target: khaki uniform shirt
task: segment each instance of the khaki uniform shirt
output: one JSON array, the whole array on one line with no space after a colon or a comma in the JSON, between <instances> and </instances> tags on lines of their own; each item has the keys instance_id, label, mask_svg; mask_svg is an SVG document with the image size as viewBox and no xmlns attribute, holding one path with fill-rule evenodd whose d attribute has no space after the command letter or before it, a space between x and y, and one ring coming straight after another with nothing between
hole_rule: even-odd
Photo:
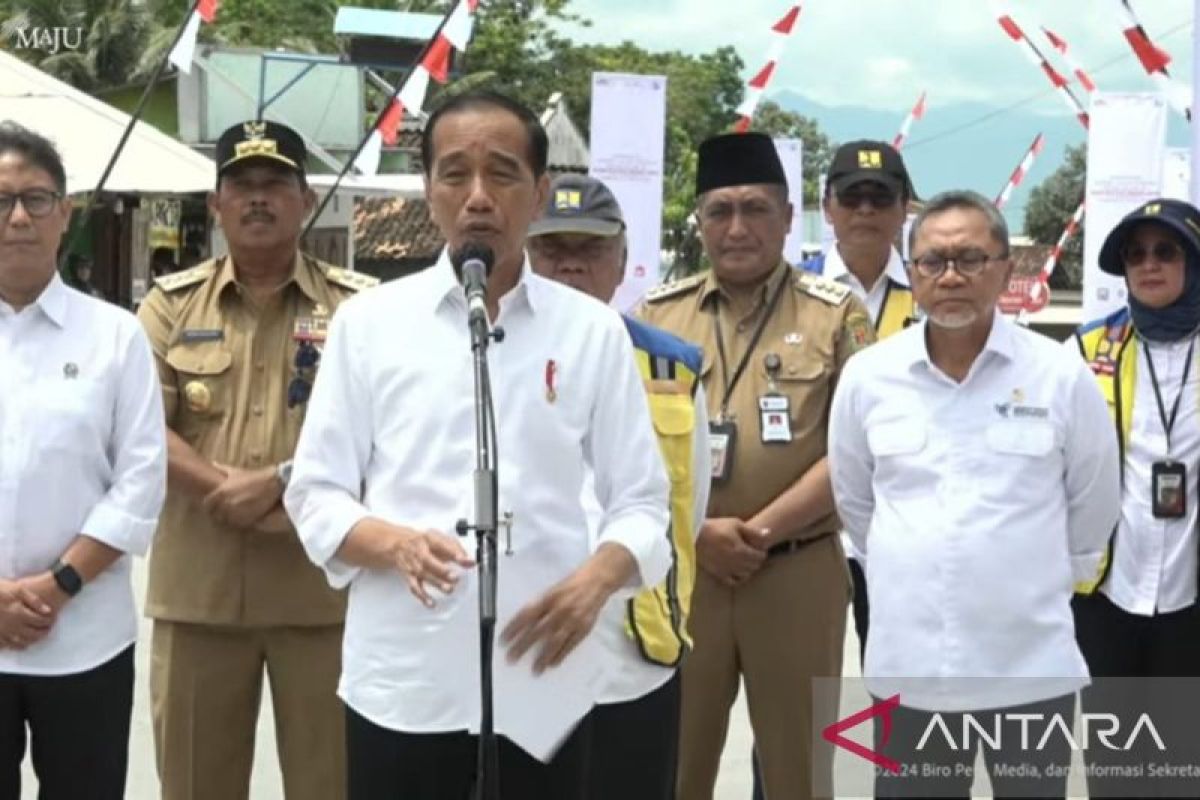
<instances>
[{"instance_id":1,"label":"khaki uniform shirt","mask_svg":"<svg viewBox=\"0 0 1200 800\"><path fill-rule=\"evenodd\" d=\"M758 290L752 310L739 319L713 272L699 274L652 290L637 313L644 319L704 348L702 379L712 420L719 419L726 384L740 362L777 289L781 292L742 374L729 397L728 412L738 430L729 480L712 484L708 513L710 517L732 516L748 520L787 489L826 454L830 403L838 376L847 358L876 339L868 312L845 285L795 269L782 261ZM790 443L762 443L759 399L773 390L788 397L792 438ZM838 529L836 516L831 513L797 535L804 540ZM781 365L772 388L765 362L767 354L778 355ZM728 364L723 368L718 352L714 318L717 314Z\"/></svg>"},{"instance_id":2,"label":"khaki uniform shirt","mask_svg":"<svg viewBox=\"0 0 1200 800\"><path fill-rule=\"evenodd\" d=\"M305 404L288 407L288 386L295 375L296 333L323 328L341 300L378 282L374 277L335 268L298 253L291 281L266 305L258 307L237 280L231 258L222 258L158 279L137 313L149 336L159 371L167 425L208 461L254 470L291 459L304 417ZM170 487L150 557L147 614L154 618L184 622L246 626L338 624L344 619L345 597L328 586L320 570L309 562L295 533L271 534L222 526L201 510L199 502Z\"/></svg>"}]
</instances>

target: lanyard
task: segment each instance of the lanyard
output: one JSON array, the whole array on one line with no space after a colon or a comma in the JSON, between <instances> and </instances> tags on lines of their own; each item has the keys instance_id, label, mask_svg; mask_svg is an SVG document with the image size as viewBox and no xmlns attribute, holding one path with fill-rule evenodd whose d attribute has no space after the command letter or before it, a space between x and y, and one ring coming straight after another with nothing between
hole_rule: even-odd
<instances>
[{"instance_id":1,"label":"lanyard","mask_svg":"<svg viewBox=\"0 0 1200 800\"><path fill-rule=\"evenodd\" d=\"M1188 349L1181 384L1173 404L1169 419L1167 415L1159 383L1151 354L1145 341L1142 342L1160 417L1163 427L1167 442L1167 455L1170 456L1170 436L1175 423L1189 374L1195 346L1195 339L1193 336Z\"/></svg>"},{"instance_id":2,"label":"lanyard","mask_svg":"<svg viewBox=\"0 0 1200 800\"><path fill-rule=\"evenodd\" d=\"M713 308L713 323L719 358L721 363L722 374L726 382L720 410L721 420L728 419L728 405L733 391L757 345L784 289L790 281L790 275L784 275L772 295L756 328L753 333L746 349L732 376L729 375L726 352L719 322L719 309L716 303Z\"/></svg>"}]
</instances>

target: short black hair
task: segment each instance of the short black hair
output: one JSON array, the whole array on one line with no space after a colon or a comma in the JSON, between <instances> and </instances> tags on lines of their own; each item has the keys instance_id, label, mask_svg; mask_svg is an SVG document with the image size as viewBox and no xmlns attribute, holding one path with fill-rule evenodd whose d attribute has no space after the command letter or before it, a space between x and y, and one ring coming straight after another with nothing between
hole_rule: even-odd
<instances>
[{"instance_id":1,"label":"short black hair","mask_svg":"<svg viewBox=\"0 0 1200 800\"><path fill-rule=\"evenodd\" d=\"M421 132L421 155L424 173L429 176L433 159L433 137L438 121L445 115L481 109L498 109L510 113L522 123L527 133L529 165L535 178L540 178L546 171L548 160L549 140L546 132L537 116L522 103L506 95L490 90L474 90L452 96L436 107L427 120Z\"/></svg>"},{"instance_id":2,"label":"short black hair","mask_svg":"<svg viewBox=\"0 0 1200 800\"><path fill-rule=\"evenodd\" d=\"M987 217L990 237L1004 249L1001 258L1008 258L1010 254L1010 238L1006 220L993 201L977 192L970 190L949 190L938 194L926 202L914 219L909 232L908 246L911 251L922 226L931 217L953 210L976 211Z\"/></svg>"},{"instance_id":3,"label":"short black hair","mask_svg":"<svg viewBox=\"0 0 1200 800\"><path fill-rule=\"evenodd\" d=\"M50 140L12 120L0 121L0 155L15 151L29 163L41 169L50 175L58 192L65 197L66 191L66 176L62 158L54 145Z\"/></svg>"}]
</instances>

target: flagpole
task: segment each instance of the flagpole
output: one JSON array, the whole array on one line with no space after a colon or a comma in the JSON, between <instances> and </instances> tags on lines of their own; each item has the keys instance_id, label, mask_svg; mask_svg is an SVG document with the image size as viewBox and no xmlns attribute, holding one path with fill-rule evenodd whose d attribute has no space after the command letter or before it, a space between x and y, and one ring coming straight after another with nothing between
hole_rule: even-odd
<instances>
[{"instance_id":1,"label":"flagpole","mask_svg":"<svg viewBox=\"0 0 1200 800\"><path fill-rule=\"evenodd\" d=\"M64 265L67 257L77 244L86 222L87 216L96 208L107 181L144 110L150 96L164 70L175 47L179 42L201 0L193 0L190 8L176 32L170 46L149 80L97 184L92 190L88 203L81 211L81 223L74 226L66 248L61 251L59 264L60 270Z\"/></svg>"},{"instance_id":2,"label":"flagpole","mask_svg":"<svg viewBox=\"0 0 1200 800\"><path fill-rule=\"evenodd\" d=\"M307 236L363 150L393 103L404 89L413 74L422 63L435 43L441 35L450 18L455 12L458 6L457 0L452 0L449 9L440 21L434 32L413 61L403 80L398 82L391 95L360 142L343 166L334 183L323 197L302 233L301 238Z\"/></svg>"}]
</instances>

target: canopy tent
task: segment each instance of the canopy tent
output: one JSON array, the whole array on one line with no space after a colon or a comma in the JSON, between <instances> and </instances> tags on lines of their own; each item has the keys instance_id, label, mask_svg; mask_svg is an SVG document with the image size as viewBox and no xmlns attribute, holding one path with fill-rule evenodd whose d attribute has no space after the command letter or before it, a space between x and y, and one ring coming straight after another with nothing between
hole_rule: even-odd
<instances>
[{"instance_id":1,"label":"canopy tent","mask_svg":"<svg viewBox=\"0 0 1200 800\"><path fill-rule=\"evenodd\" d=\"M0 50L0 120L12 120L49 138L55 143L64 160L68 192L73 194L89 192L95 189L129 119L129 115L77 89ZM146 123L138 121L105 186L106 191L118 193L178 194L207 191L213 184L216 170L212 161Z\"/></svg>"}]
</instances>

